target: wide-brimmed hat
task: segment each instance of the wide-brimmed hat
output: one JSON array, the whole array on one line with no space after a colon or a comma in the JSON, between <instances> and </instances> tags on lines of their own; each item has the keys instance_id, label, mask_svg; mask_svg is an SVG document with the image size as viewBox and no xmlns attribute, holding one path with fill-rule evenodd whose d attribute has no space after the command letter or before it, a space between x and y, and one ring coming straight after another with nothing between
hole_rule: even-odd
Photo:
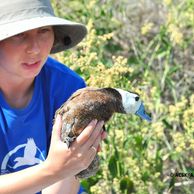
<instances>
[{"instance_id":1,"label":"wide-brimmed hat","mask_svg":"<svg viewBox=\"0 0 194 194\"><path fill-rule=\"evenodd\" d=\"M82 24L63 19L55 16L49 0L11 0L13 1L7 0L1 0L0 3L0 41L1 41L15 35L26 31L45 26L53 26L54 31L55 35L55 41L51 53L56 53L70 48L76 45L83 39L87 32L86 27Z\"/></svg>"}]
</instances>

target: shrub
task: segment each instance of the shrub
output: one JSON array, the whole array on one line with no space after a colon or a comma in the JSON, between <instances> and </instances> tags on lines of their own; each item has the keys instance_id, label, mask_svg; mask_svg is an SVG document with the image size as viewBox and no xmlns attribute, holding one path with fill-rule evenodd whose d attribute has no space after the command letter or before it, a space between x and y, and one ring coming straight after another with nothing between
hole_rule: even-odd
<instances>
[{"instance_id":1,"label":"shrub","mask_svg":"<svg viewBox=\"0 0 194 194\"><path fill-rule=\"evenodd\" d=\"M100 172L95 176L81 182L89 193L99 194L104 193L186 193L190 194L194 192L193 188L194 178L173 176L175 172L193 173L194 161L194 103L193 84L194 74L193 67L194 29L193 0L186 0L178 1L164 0L164 2L152 1L147 0L140 3L135 1L116 0L102 1L87 0L59 1L52 1L58 15L87 24L88 36L77 47L54 56L83 76L89 86L102 87L108 86L121 88L138 92L145 103L147 109L151 111L153 119L153 123L147 123L132 115L115 115L107 125L108 137L102 145Z\"/></svg>"}]
</instances>

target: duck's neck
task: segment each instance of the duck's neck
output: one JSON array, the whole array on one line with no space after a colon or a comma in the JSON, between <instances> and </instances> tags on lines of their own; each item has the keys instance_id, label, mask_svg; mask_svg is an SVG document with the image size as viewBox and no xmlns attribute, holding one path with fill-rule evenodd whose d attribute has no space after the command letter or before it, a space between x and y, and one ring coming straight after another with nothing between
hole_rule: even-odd
<instances>
[{"instance_id":1,"label":"duck's neck","mask_svg":"<svg viewBox=\"0 0 194 194\"><path fill-rule=\"evenodd\" d=\"M105 92L110 96L110 100L112 104L113 109L114 107L114 112L120 113L124 113L124 114L126 113L123 106L122 101L122 97L121 95L116 89L112 88L104 88Z\"/></svg>"}]
</instances>

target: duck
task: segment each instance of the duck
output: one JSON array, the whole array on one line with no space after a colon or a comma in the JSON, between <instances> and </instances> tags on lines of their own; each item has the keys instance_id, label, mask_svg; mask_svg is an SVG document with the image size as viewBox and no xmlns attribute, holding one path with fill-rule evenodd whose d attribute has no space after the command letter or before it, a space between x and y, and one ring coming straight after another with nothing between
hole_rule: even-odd
<instances>
[{"instance_id":1,"label":"duck","mask_svg":"<svg viewBox=\"0 0 194 194\"><path fill-rule=\"evenodd\" d=\"M96 119L99 121L103 120L105 124L108 122L114 113L131 114L135 114L141 118L150 122L152 118L146 112L142 101L138 93L128 91L118 88L114 88L108 87L104 88L84 87L86 88L79 89L71 95L69 99L65 102L62 105L55 113L55 119L57 114L61 115L62 119L61 140L70 148L71 144L82 131L92 120ZM98 153L87 169L83 170L75 176L80 179L86 179L90 177L95 175L99 169L99 158Z\"/></svg>"}]
</instances>

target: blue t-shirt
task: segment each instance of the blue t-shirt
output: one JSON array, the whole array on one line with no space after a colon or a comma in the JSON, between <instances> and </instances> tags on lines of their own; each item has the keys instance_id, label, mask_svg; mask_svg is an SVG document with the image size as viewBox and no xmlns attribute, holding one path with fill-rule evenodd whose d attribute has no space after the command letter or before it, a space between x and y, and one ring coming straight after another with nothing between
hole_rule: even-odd
<instances>
[{"instance_id":1,"label":"blue t-shirt","mask_svg":"<svg viewBox=\"0 0 194 194\"><path fill-rule=\"evenodd\" d=\"M31 101L25 108L19 109L15 109L10 107L5 100L2 93L0 91L0 174L11 173L41 163L47 156L50 143L51 132L53 124L53 120L55 112L70 96L74 92L78 89L85 87L85 83L83 79L74 72L64 65L49 57L42 69L35 79L33 95Z\"/></svg>"}]
</instances>

